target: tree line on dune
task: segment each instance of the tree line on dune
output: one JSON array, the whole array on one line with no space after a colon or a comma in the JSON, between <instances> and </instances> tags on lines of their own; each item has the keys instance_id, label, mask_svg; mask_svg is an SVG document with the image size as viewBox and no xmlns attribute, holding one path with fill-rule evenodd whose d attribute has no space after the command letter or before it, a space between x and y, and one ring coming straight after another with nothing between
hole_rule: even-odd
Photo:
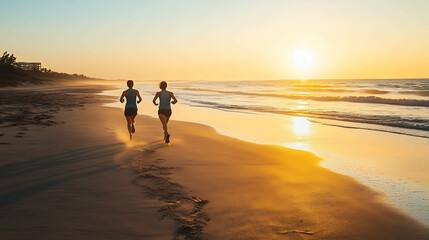
<instances>
[{"instance_id":1,"label":"tree line on dune","mask_svg":"<svg viewBox=\"0 0 429 240\"><path fill-rule=\"evenodd\" d=\"M24 83L41 84L58 80L67 80L90 79L94 79L81 74L72 74L56 72L51 70L52 69L43 68L39 70L23 70L18 68L16 58L13 54L9 54L6 50L0 58L0 87L11 86L18 86L24 84Z\"/></svg>"}]
</instances>

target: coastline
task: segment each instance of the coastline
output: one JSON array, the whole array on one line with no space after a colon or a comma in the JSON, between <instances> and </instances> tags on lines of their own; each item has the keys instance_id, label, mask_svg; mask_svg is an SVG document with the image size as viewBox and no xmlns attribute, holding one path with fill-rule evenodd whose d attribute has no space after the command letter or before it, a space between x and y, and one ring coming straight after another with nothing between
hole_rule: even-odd
<instances>
[{"instance_id":1,"label":"coastline","mask_svg":"<svg viewBox=\"0 0 429 240\"><path fill-rule=\"evenodd\" d=\"M213 128L200 124L171 120L172 144L168 146L161 142L162 130L157 119L141 115L137 117L137 132L133 141L128 141L122 110L101 106L100 101L72 111L60 110L55 119L62 123L48 127L30 126L27 134L22 138L16 138L4 129L2 139L11 138L10 145L1 146L3 155L10 163L0 165L2 175L0 229L2 236L23 239L38 237L46 239L56 239L60 233L66 240L78 237L82 239L100 238L109 239L125 236L130 239L169 239L176 237L224 239L283 239L286 235L293 239L361 239L421 239L428 236L428 229L417 221L386 204L380 194L346 176L333 172L318 165L321 160L312 153L282 147L251 143L218 134ZM91 96L98 99L93 90ZM24 221L27 225L18 224Z\"/></svg>"},{"instance_id":2,"label":"coastline","mask_svg":"<svg viewBox=\"0 0 429 240\"><path fill-rule=\"evenodd\" d=\"M343 124L330 121L334 126L330 125L327 121L320 122L304 117L298 117L275 114L264 114L241 111L231 111L195 106L190 102L185 100L190 96L182 96L174 88L173 91L182 99L180 104L174 107L174 119L204 124L215 128L218 133L252 143L275 145L312 152L324 159L320 165L338 173L350 176L372 189L384 193L386 202L400 209L405 213L413 216L429 227L429 179L427 173L429 165L425 164L427 157L426 147L428 139L387 132L375 131L370 130L371 126L355 126L359 128L344 128L335 126ZM144 99L139 109L139 113L157 118L155 108L151 103L153 93L156 89L156 83L142 83L138 86ZM118 90L109 90L100 94L103 95L115 96L119 94ZM121 108L121 104L113 102L104 105L112 107Z\"/></svg>"}]
</instances>

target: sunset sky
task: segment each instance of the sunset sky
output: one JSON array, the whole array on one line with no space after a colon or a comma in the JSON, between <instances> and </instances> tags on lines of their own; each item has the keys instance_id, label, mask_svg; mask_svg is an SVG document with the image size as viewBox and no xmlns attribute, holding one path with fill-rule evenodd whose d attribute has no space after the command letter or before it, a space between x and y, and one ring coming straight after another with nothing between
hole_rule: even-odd
<instances>
[{"instance_id":1,"label":"sunset sky","mask_svg":"<svg viewBox=\"0 0 429 240\"><path fill-rule=\"evenodd\" d=\"M110 79L201 80L338 78L429 78L429 0L394 0L326 1L322 0L306 1L271 0L257 1L246 0L186 1L173 0L167 1L100 1L96 0L8 1L0 0L0 50L14 53L20 61L41 61L43 67L62 72L81 73L91 76Z\"/></svg>"}]
</instances>

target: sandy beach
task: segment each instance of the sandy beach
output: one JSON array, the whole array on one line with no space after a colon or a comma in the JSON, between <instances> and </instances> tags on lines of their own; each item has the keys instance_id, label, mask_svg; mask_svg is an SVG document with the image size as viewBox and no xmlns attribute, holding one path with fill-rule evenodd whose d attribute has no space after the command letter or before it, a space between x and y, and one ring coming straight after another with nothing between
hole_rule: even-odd
<instances>
[{"instance_id":1,"label":"sandy beach","mask_svg":"<svg viewBox=\"0 0 429 240\"><path fill-rule=\"evenodd\" d=\"M54 86L0 90L1 107L0 140L0 233L1 239L429 239L429 230L419 222L385 203L381 194L352 179L319 166L321 159L311 153L282 147L250 143L218 134L214 129L204 125L174 120L174 110L170 125L172 141L169 145L162 142L162 129L158 119L141 115L137 116L136 133L132 142L128 139L125 119L121 110L101 105L115 99L95 94L108 87ZM52 102L59 93L62 97L54 106Z\"/></svg>"}]
</instances>

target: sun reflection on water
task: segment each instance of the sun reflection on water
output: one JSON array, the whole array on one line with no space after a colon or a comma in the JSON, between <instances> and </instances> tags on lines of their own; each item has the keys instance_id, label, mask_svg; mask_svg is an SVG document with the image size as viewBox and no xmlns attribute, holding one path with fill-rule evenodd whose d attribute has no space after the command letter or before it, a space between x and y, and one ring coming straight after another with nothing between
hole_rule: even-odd
<instances>
[{"instance_id":1,"label":"sun reflection on water","mask_svg":"<svg viewBox=\"0 0 429 240\"><path fill-rule=\"evenodd\" d=\"M310 133L310 123L307 118L308 117L292 117L294 123L292 126L292 130L298 135L305 135L309 133Z\"/></svg>"},{"instance_id":2,"label":"sun reflection on water","mask_svg":"<svg viewBox=\"0 0 429 240\"><path fill-rule=\"evenodd\" d=\"M298 104L296 107L296 108L302 110L307 109L307 102L303 101L298 101L299 106Z\"/></svg>"}]
</instances>

